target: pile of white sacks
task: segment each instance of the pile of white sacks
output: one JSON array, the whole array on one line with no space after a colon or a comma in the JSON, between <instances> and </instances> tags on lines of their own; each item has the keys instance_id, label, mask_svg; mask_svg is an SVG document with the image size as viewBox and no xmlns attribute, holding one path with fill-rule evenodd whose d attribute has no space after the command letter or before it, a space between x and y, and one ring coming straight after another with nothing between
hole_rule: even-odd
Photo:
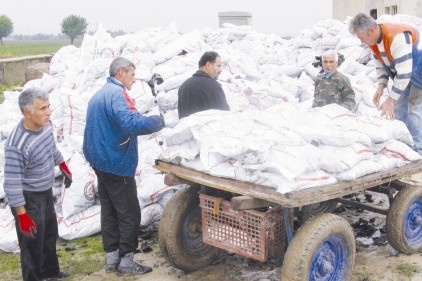
<instances>
[{"instance_id":1,"label":"pile of white sacks","mask_svg":"<svg viewBox=\"0 0 422 281\"><path fill-rule=\"evenodd\" d=\"M57 143L73 174L73 184L66 190L60 181L54 187L59 227L59 236L64 239L75 239L100 232L100 205L98 201L95 174L83 157L82 146L87 104L92 95L105 83L110 63L114 57L123 56L135 62L137 80L129 94L136 102L137 109L146 115L162 113L167 125L161 132L139 138L139 160L136 176L138 195L142 211L141 227L148 228L157 222L166 203L180 186L165 186L162 173L153 168L155 159L162 159L214 175L243 180L272 187L282 192L323 185L356 178L369 173L391 169L421 158L408 147L414 143L403 122L381 119L371 100L376 88L374 67L369 50L361 45L359 40L348 33L347 23L328 19L288 40L277 35L258 33L249 27L228 25L223 28L196 30L181 35L174 24L165 29L153 28L113 38L100 26L94 35L86 34L80 48L70 45L59 50L51 60L50 72L40 79L29 81L24 87L38 86L48 90L53 113L51 118ZM222 56L223 70L219 78L231 108L230 112L212 110L195 114L179 122L177 114L177 88L196 71L199 57L207 50L215 50ZM335 49L347 58L340 68L350 79L356 94L356 108L351 112L335 104L311 110L314 88L313 79L320 71L311 64L326 49ZM22 117L17 104L18 92L5 92L5 101L0 107L2 113L0 117L0 197L3 203L0 213L0 249L12 252L19 251L13 219L3 189L4 146L6 138ZM403 15L382 18L383 21L401 22L421 27L422 22L419 18ZM155 72L165 80L152 90L148 83Z\"/></svg>"}]
</instances>

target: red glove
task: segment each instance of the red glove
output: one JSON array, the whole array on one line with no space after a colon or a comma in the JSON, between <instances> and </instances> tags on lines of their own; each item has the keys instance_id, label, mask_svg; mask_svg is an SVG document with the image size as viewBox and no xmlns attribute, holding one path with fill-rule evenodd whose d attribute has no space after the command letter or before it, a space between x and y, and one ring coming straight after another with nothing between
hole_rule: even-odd
<instances>
[{"instance_id":1,"label":"red glove","mask_svg":"<svg viewBox=\"0 0 422 281\"><path fill-rule=\"evenodd\" d=\"M28 213L25 213L18 215L19 225L21 233L31 238L34 238L34 234L38 233L37 232L37 228L34 222L30 216L29 217Z\"/></svg>"},{"instance_id":2,"label":"red glove","mask_svg":"<svg viewBox=\"0 0 422 281\"><path fill-rule=\"evenodd\" d=\"M64 181L65 185L65 188L67 188L71 185L72 181L72 174L64 161L59 164L59 167L65 179Z\"/></svg>"}]
</instances>

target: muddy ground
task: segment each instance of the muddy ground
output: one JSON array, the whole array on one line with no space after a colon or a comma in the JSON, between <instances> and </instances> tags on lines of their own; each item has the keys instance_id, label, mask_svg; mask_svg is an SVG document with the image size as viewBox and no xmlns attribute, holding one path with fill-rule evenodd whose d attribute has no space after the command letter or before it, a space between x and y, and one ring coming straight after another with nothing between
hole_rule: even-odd
<instances>
[{"instance_id":1,"label":"muddy ground","mask_svg":"<svg viewBox=\"0 0 422 281\"><path fill-rule=\"evenodd\" d=\"M422 281L422 260L421 253L410 255L400 254L390 246L386 240L385 227L385 216L353 207L339 204L334 212L344 218L352 225L356 239L356 258L352 281ZM260 262L223 251L214 263L200 270L190 273L185 273L171 265L160 251L157 241L157 233L153 231L143 236L143 241L151 245L153 250L144 252L140 250L135 256L135 260L145 265L153 267L153 272L141 276L127 277L120 277L113 273L106 273L104 269L84 275L78 274L69 278L70 281L115 281L119 280L168 281L182 280L187 281L223 281L227 280L234 281L276 281L281 280L281 263L271 259L266 262ZM388 208L388 197L367 191L352 196L348 199L357 201L381 208ZM99 263L100 268L105 261L105 254L101 252L88 256L90 260ZM7 272L1 272L0 281L16 280L16 277ZM75 247L72 251L73 255L80 256L84 248ZM75 269L63 268L62 270L75 272ZM142 242L139 249L143 249ZM67 245L60 245L61 248Z\"/></svg>"},{"instance_id":2,"label":"muddy ground","mask_svg":"<svg viewBox=\"0 0 422 281\"><path fill-rule=\"evenodd\" d=\"M422 259L421 254L405 255L399 254L386 242L385 231L385 216L355 208L339 205L335 212L345 218L352 224L355 233L357 248L355 266L352 281L422 281ZM263 263L225 252L220 255L214 264L192 273L185 273L171 266L162 255L154 237L147 241L153 245L156 250L146 253L136 253L135 259L146 265L153 267L153 272L147 274L140 277L119 277L112 273L108 274L101 270L81 279L85 281L116 280L150 280L171 281L180 280L193 281L230 280L271 281L280 280L280 273L281 265L271 260ZM387 204L387 197L367 192L355 195L355 200L381 206Z\"/></svg>"},{"instance_id":3,"label":"muddy ground","mask_svg":"<svg viewBox=\"0 0 422 281\"><path fill-rule=\"evenodd\" d=\"M222 254L216 263L205 268L192 273L186 274L172 267L165 260L159 252L136 255L136 259L146 265L152 266L154 268L152 272L140 277L119 277L112 273L107 274L103 269L79 280L88 281L97 281L106 280L110 281L121 280L170 281L182 280L189 281L237 280L247 281L273 281L280 280L280 266L270 262L263 263L257 262L235 255ZM357 250L356 263L353 276L351 281L418 281L422 280L422 258L420 254L408 255L397 255L393 249L388 246L372 247L370 248L358 246ZM412 272L410 278L408 272L399 269L402 264L411 264L416 268L416 272Z\"/></svg>"}]
</instances>

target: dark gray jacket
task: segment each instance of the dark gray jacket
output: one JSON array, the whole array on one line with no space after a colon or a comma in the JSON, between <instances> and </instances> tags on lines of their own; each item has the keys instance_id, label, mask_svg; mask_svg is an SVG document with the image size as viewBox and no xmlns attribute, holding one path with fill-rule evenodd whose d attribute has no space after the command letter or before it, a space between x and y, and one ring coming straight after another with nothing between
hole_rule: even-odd
<instances>
[{"instance_id":1,"label":"dark gray jacket","mask_svg":"<svg viewBox=\"0 0 422 281\"><path fill-rule=\"evenodd\" d=\"M178 91L178 108L179 118L182 118L194 113L210 109L230 110L229 106L226 99L225 94L220 83L219 83L202 70L198 70L195 74L184 82L180 87Z\"/></svg>"}]
</instances>

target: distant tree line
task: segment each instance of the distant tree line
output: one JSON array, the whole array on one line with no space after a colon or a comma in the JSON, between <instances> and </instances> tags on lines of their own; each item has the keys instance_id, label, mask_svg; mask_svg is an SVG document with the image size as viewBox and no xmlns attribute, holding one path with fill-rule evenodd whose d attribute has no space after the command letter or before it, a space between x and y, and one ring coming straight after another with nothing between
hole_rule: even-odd
<instances>
[{"instance_id":1,"label":"distant tree line","mask_svg":"<svg viewBox=\"0 0 422 281\"><path fill-rule=\"evenodd\" d=\"M81 36L86 33L86 30L88 25L87 20L83 17L75 15L71 15L63 19L61 26L61 33L56 35L50 34L44 34L40 33L33 35L27 35L17 34L10 36L13 32L13 22L8 16L4 15L0 15L0 42L3 46L3 38L7 37L16 40L42 40L61 39L70 38L72 45L75 39L79 36ZM117 31L106 31L113 37L126 34L121 30Z\"/></svg>"},{"instance_id":2,"label":"distant tree line","mask_svg":"<svg viewBox=\"0 0 422 281\"><path fill-rule=\"evenodd\" d=\"M49 34L37 33L39 34L30 35L16 34L6 37L14 40L43 40L62 39L67 39L68 37L67 35L61 34L53 35L55 34Z\"/></svg>"},{"instance_id":3,"label":"distant tree line","mask_svg":"<svg viewBox=\"0 0 422 281\"><path fill-rule=\"evenodd\" d=\"M62 39L66 39L70 38L66 35L61 33L54 35L55 34L51 34L37 33L39 34L30 35L20 34L16 34L8 36L7 38L14 40L47 40ZM115 31L106 30L107 34L108 33L114 38L121 35L125 35L127 33L121 30ZM88 34L93 35L94 32L87 32Z\"/></svg>"}]
</instances>

